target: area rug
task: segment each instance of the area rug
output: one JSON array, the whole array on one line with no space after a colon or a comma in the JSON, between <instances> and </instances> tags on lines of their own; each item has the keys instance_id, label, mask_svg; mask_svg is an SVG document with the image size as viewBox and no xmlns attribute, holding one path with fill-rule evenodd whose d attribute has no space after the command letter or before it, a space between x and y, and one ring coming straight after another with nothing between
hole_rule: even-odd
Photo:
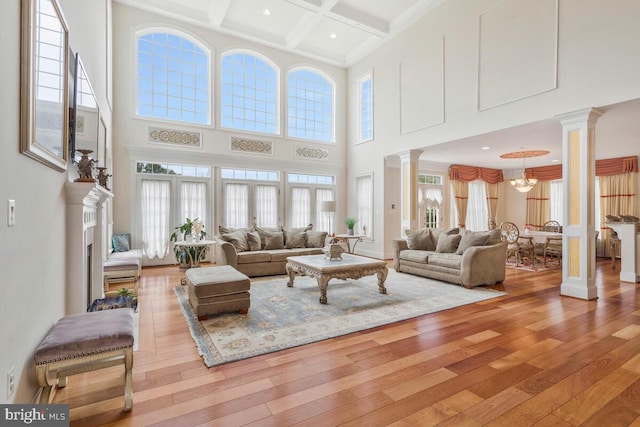
<instances>
[{"instance_id":1,"label":"area rug","mask_svg":"<svg viewBox=\"0 0 640 427\"><path fill-rule=\"evenodd\" d=\"M468 289L464 287L397 272L391 269L385 283L388 294L379 294L376 275L354 280L331 280L327 291L328 305L319 304L320 294L316 280L305 276L295 278L294 287L286 287L287 276L277 276L261 280L251 280L251 307L247 315L232 313L215 315L204 321L199 321L190 304L186 286L176 286L175 291L195 342L206 366L210 367L221 364L322 340L451 308L506 295L502 292L483 288Z\"/></svg>"},{"instance_id":2,"label":"area rug","mask_svg":"<svg viewBox=\"0 0 640 427\"><path fill-rule=\"evenodd\" d=\"M525 257L522 263L518 263L516 266L515 262L510 261L506 263L506 267L513 269L534 272L541 272L545 271L561 269L562 267L562 261L555 257L553 258L547 258L546 267L543 263L541 259L536 259L533 264L529 259Z\"/></svg>"}]
</instances>

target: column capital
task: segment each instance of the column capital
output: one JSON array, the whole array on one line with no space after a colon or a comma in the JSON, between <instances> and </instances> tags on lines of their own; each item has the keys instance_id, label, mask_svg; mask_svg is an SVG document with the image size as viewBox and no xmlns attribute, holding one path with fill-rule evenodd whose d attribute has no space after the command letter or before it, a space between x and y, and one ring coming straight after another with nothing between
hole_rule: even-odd
<instances>
[{"instance_id":1,"label":"column capital","mask_svg":"<svg viewBox=\"0 0 640 427\"><path fill-rule=\"evenodd\" d=\"M558 115L554 116L558 118L563 126L569 126L573 124L581 124L587 122L590 124L595 124L600 117L604 114L604 112L595 108L591 107L571 112Z\"/></svg>"},{"instance_id":2,"label":"column capital","mask_svg":"<svg viewBox=\"0 0 640 427\"><path fill-rule=\"evenodd\" d=\"M420 156L423 152L423 150L417 149L413 149L409 150L398 153L398 157L399 156L401 161L414 160L418 160Z\"/></svg>"}]
</instances>

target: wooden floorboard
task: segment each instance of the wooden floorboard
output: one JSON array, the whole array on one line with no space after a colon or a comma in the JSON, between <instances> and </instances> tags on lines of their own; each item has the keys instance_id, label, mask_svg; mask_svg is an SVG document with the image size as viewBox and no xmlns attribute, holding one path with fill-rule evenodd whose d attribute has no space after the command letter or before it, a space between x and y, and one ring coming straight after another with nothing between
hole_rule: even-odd
<instances>
[{"instance_id":1,"label":"wooden floorboard","mask_svg":"<svg viewBox=\"0 0 640 427\"><path fill-rule=\"evenodd\" d=\"M609 259L598 260L596 275L599 299L593 302L559 296L561 271L555 270L539 273L508 269L505 282L494 287L508 295L316 343L206 369L192 339L173 289L184 275L176 266L144 268L139 288L140 322L138 349L134 354L134 405L131 413L122 413L122 367L115 367L71 377L67 387L58 391L53 402L70 404L71 426L421 426L527 426L640 426L640 294L638 285L619 281L619 267L612 271Z\"/></svg>"}]
</instances>

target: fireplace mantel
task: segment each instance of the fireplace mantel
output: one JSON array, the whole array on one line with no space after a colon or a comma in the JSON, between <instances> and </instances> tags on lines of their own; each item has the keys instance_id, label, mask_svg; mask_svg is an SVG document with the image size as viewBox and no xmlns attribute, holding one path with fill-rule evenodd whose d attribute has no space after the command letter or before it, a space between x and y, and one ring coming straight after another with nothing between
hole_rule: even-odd
<instances>
[{"instance_id":1,"label":"fireplace mantel","mask_svg":"<svg viewBox=\"0 0 640 427\"><path fill-rule=\"evenodd\" d=\"M66 220L66 315L85 312L89 304L95 299L103 297L103 261L106 256L104 252L107 231L105 201L113 199L113 194L96 183L76 182L65 182L65 192L67 205ZM87 252L88 247L92 247L91 265L88 265L89 256Z\"/></svg>"}]
</instances>

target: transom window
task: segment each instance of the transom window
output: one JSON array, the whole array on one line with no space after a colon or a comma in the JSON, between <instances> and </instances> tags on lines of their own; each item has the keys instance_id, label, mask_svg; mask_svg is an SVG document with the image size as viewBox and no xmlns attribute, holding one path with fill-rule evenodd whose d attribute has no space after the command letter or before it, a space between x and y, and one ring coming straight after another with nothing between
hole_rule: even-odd
<instances>
[{"instance_id":1,"label":"transom window","mask_svg":"<svg viewBox=\"0 0 640 427\"><path fill-rule=\"evenodd\" d=\"M244 51L233 51L223 54L221 61L222 72L221 105L221 123L222 127L273 134L279 134L279 71L276 66L257 54Z\"/></svg>"},{"instance_id":2,"label":"transom window","mask_svg":"<svg viewBox=\"0 0 640 427\"><path fill-rule=\"evenodd\" d=\"M327 142L334 141L333 120L334 90L335 85L332 81L325 77L318 71L307 68L298 68L288 72L288 136Z\"/></svg>"},{"instance_id":3,"label":"transom window","mask_svg":"<svg viewBox=\"0 0 640 427\"><path fill-rule=\"evenodd\" d=\"M373 78L371 72L363 77L358 81L359 123L359 131L358 138L359 142L369 141L373 139Z\"/></svg>"},{"instance_id":4,"label":"transom window","mask_svg":"<svg viewBox=\"0 0 640 427\"><path fill-rule=\"evenodd\" d=\"M304 174L288 173L288 182L293 183L303 183L316 184L335 185L335 176L314 175Z\"/></svg>"},{"instance_id":5,"label":"transom window","mask_svg":"<svg viewBox=\"0 0 640 427\"><path fill-rule=\"evenodd\" d=\"M142 174L176 175L192 177L198 177L207 178L211 176L211 168L208 166L180 165L170 164L164 164L145 162L137 162L136 172Z\"/></svg>"},{"instance_id":6,"label":"transom window","mask_svg":"<svg viewBox=\"0 0 640 427\"><path fill-rule=\"evenodd\" d=\"M153 32L139 35L137 39L137 58L138 62L137 89L137 114L141 116L203 124L210 124L209 102L210 98L210 53L188 37L166 32Z\"/></svg>"},{"instance_id":7,"label":"transom window","mask_svg":"<svg viewBox=\"0 0 640 427\"><path fill-rule=\"evenodd\" d=\"M280 176L279 172L275 171L257 170L237 169L227 168L221 168L221 178L224 179L255 180L268 181L280 181Z\"/></svg>"}]
</instances>

